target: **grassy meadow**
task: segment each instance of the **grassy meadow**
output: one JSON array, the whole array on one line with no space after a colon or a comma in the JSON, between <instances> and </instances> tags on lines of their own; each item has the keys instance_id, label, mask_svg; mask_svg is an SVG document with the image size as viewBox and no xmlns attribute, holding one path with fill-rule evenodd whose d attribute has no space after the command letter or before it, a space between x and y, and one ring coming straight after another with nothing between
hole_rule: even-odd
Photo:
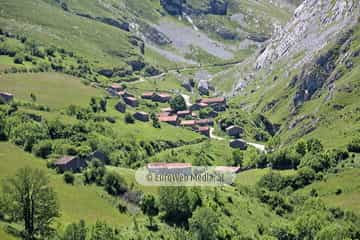
<instances>
[{"instance_id":1,"label":"grassy meadow","mask_svg":"<svg viewBox=\"0 0 360 240\"><path fill-rule=\"evenodd\" d=\"M45 170L50 178L51 184L57 194L59 201L61 217L57 221L63 225L84 219L86 222L95 223L99 218L113 225L121 224L126 225L130 223L130 217L125 214L120 214L116 207L117 200L111 197L101 188L93 185L85 186L78 181L76 181L74 185L66 185L61 175L56 174L54 170L47 169L45 160L38 159L31 154L25 152L16 146L6 142L0 142L0 180L2 180L9 176L11 176L20 168L27 166L34 168Z\"/></svg>"},{"instance_id":2,"label":"grassy meadow","mask_svg":"<svg viewBox=\"0 0 360 240\"><path fill-rule=\"evenodd\" d=\"M80 79L68 75L57 73L26 73L22 74L4 74L0 75L0 90L9 92L14 94L16 99L22 100L31 101L30 94L33 93L36 97L36 102L50 107L51 108L64 108L71 104L82 105L82 106L86 105L90 102L90 98L94 96L100 96L105 93L103 91L83 84Z\"/></svg>"}]
</instances>

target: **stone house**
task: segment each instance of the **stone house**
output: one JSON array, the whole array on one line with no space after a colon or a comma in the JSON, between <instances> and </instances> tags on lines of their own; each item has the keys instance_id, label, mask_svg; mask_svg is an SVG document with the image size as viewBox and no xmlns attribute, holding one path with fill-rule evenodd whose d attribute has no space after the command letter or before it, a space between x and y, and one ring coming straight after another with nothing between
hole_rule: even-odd
<instances>
[{"instance_id":1,"label":"stone house","mask_svg":"<svg viewBox=\"0 0 360 240\"><path fill-rule=\"evenodd\" d=\"M242 150L246 150L248 146L247 144L244 140L240 139L234 139L236 140L232 140L229 144L229 146L233 148L237 148Z\"/></svg>"},{"instance_id":2,"label":"stone house","mask_svg":"<svg viewBox=\"0 0 360 240\"><path fill-rule=\"evenodd\" d=\"M209 82L206 80L200 80L198 84L198 90L201 95L209 95L210 91Z\"/></svg>"},{"instance_id":3,"label":"stone house","mask_svg":"<svg viewBox=\"0 0 360 240\"><path fill-rule=\"evenodd\" d=\"M177 125L178 123L178 117L177 115L174 115L170 116L159 116L158 120L161 122L165 122L172 125Z\"/></svg>"},{"instance_id":4,"label":"stone house","mask_svg":"<svg viewBox=\"0 0 360 240\"><path fill-rule=\"evenodd\" d=\"M126 104L121 101L119 102L115 105L115 109L122 113L125 113L126 109Z\"/></svg>"},{"instance_id":5,"label":"stone house","mask_svg":"<svg viewBox=\"0 0 360 240\"><path fill-rule=\"evenodd\" d=\"M191 128L195 127L196 123L195 120L183 120L180 122L180 126L185 127L191 127Z\"/></svg>"},{"instance_id":6,"label":"stone house","mask_svg":"<svg viewBox=\"0 0 360 240\"><path fill-rule=\"evenodd\" d=\"M99 160L104 163L108 163L109 161L109 159L107 155L103 152L99 150L97 150L93 152L89 155L89 159L90 159L94 158Z\"/></svg>"},{"instance_id":7,"label":"stone house","mask_svg":"<svg viewBox=\"0 0 360 240\"><path fill-rule=\"evenodd\" d=\"M197 125L202 126L212 126L214 125L214 121L211 119L199 119L195 121Z\"/></svg>"},{"instance_id":8,"label":"stone house","mask_svg":"<svg viewBox=\"0 0 360 240\"><path fill-rule=\"evenodd\" d=\"M0 92L0 101L4 101L2 102L7 103L13 100L14 97L13 94L6 92Z\"/></svg>"},{"instance_id":9,"label":"stone house","mask_svg":"<svg viewBox=\"0 0 360 240\"><path fill-rule=\"evenodd\" d=\"M197 101L200 103L207 104L209 106L214 110L219 112L220 111L225 111L226 109L226 101L224 97L217 97L215 98L204 98Z\"/></svg>"},{"instance_id":10,"label":"stone house","mask_svg":"<svg viewBox=\"0 0 360 240\"><path fill-rule=\"evenodd\" d=\"M55 161L54 165L60 172L71 171L75 172L79 171L85 167L86 167L86 159L81 158L77 156L63 156Z\"/></svg>"},{"instance_id":11,"label":"stone house","mask_svg":"<svg viewBox=\"0 0 360 240\"><path fill-rule=\"evenodd\" d=\"M154 93L153 98L152 96L152 100L156 102L160 102L164 103L169 101L171 99L171 95L167 93Z\"/></svg>"},{"instance_id":12,"label":"stone house","mask_svg":"<svg viewBox=\"0 0 360 240\"><path fill-rule=\"evenodd\" d=\"M182 111L178 111L177 114L179 117L183 118L187 116L191 115L191 111L189 110L184 110Z\"/></svg>"},{"instance_id":13,"label":"stone house","mask_svg":"<svg viewBox=\"0 0 360 240\"><path fill-rule=\"evenodd\" d=\"M152 92L144 92L141 96L142 99L147 99L151 100L153 97L154 93Z\"/></svg>"},{"instance_id":14,"label":"stone house","mask_svg":"<svg viewBox=\"0 0 360 240\"><path fill-rule=\"evenodd\" d=\"M226 128L226 133L230 136L236 137L240 137L243 133L244 130L242 130L244 129L238 126L230 126Z\"/></svg>"},{"instance_id":15,"label":"stone house","mask_svg":"<svg viewBox=\"0 0 360 240\"><path fill-rule=\"evenodd\" d=\"M196 103L192 105L191 104L190 110L193 111L197 111L203 108L209 107L208 106L208 104L199 102L197 103Z\"/></svg>"},{"instance_id":16,"label":"stone house","mask_svg":"<svg viewBox=\"0 0 360 240\"><path fill-rule=\"evenodd\" d=\"M134 118L140 121L146 122L149 121L149 114L145 112L139 111L140 112L136 112L134 115Z\"/></svg>"},{"instance_id":17,"label":"stone house","mask_svg":"<svg viewBox=\"0 0 360 240\"><path fill-rule=\"evenodd\" d=\"M134 97L128 96L130 97L124 97L124 102L128 105L132 107L136 107L138 106L138 102L136 98Z\"/></svg>"},{"instance_id":18,"label":"stone house","mask_svg":"<svg viewBox=\"0 0 360 240\"><path fill-rule=\"evenodd\" d=\"M210 137L210 128L207 126L199 126L196 131L199 133L208 137Z\"/></svg>"}]
</instances>

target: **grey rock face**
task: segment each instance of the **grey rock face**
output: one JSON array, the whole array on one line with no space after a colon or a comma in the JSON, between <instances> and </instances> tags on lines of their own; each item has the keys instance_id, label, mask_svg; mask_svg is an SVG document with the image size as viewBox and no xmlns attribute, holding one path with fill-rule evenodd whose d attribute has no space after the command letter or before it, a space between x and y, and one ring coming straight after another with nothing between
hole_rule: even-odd
<instances>
[{"instance_id":1,"label":"grey rock face","mask_svg":"<svg viewBox=\"0 0 360 240\"><path fill-rule=\"evenodd\" d=\"M298 67L312 59L317 51L321 49L342 30L356 22L359 15L359 2L355 0L344 1L342 0L333 1L323 0L305 0L295 11L292 21L286 25L283 29L279 29L275 32L274 36L264 51L258 57L255 65L256 69L260 69L272 64L281 58L293 56L300 53L304 53L304 57L298 61Z\"/></svg>"}]
</instances>

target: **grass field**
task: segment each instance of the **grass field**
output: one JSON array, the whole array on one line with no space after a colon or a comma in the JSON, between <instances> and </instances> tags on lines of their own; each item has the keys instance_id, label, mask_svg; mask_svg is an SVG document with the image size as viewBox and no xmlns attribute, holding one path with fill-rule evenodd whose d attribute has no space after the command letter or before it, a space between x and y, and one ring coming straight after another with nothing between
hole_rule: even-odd
<instances>
[{"instance_id":1,"label":"grass field","mask_svg":"<svg viewBox=\"0 0 360 240\"><path fill-rule=\"evenodd\" d=\"M283 170L279 171L275 170L272 170L268 168L264 168L266 169L254 169L241 172L238 174L237 175L235 182L237 185L244 186L254 186L261 178L261 177L265 175L271 171L280 173L280 174L285 176L295 174L295 170Z\"/></svg>"},{"instance_id":2,"label":"grass field","mask_svg":"<svg viewBox=\"0 0 360 240\"><path fill-rule=\"evenodd\" d=\"M12 32L21 34L27 36L31 35L31 38L47 46L54 45L73 51L80 55L88 58L91 62L95 63L99 66L124 66L124 56L130 56L137 53L137 49L129 43L127 38L129 34L126 32L105 24L85 18L63 11L60 7L42 0L28 1L16 0L12 1L0 0L0 7L1 12L0 21L2 28Z\"/></svg>"},{"instance_id":3,"label":"grass field","mask_svg":"<svg viewBox=\"0 0 360 240\"><path fill-rule=\"evenodd\" d=\"M315 189L318 193L319 197L324 200L327 205L334 207L339 207L344 209L351 210L360 215L360 169L355 168L353 169L346 169L338 173L334 174L329 174L324 180L316 182L310 185L299 191L300 193L309 194L312 189ZM335 193L341 189L341 193Z\"/></svg>"},{"instance_id":4,"label":"grass field","mask_svg":"<svg viewBox=\"0 0 360 240\"><path fill-rule=\"evenodd\" d=\"M83 218L86 222L93 223L99 219L114 225L122 224L123 225L128 225L130 217L125 214L120 214L117 210L115 204L117 201L104 192L101 187L93 186L85 186L79 183L72 185L65 184L61 175L55 174L55 171L47 169L45 161L34 157L34 156L25 152L14 145L6 142L0 142L0 180L4 179L8 176L12 176L19 168L27 166L42 169L48 173L52 185L57 193L60 205L61 215L58 221L62 224L65 224L77 221Z\"/></svg>"},{"instance_id":5,"label":"grass field","mask_svg":"<svg viewBox=\"0 0 360 240\"><path fill-rule=\"evenodd\" d=\"M80 79L67 75L56 73L33 73L29 74L10 74L0 75L0 91L6 91L14 94L16 99L31 101L30 94L34 93L37 99L37 103L46 105L52 108L64 108L71 104L82 105L86 105L89 103L91 96L101 96L105 92L83 84Z\"/></svg>"},{"instance_id":6,"label":"grass field","mask_svg":"<svg viewBox=\"0 0 360 240\"><path fill-rule=\"evenodd\" d=\"M198 141L204 138L200 135L199 134L189 130L174 126L164 123L161 124L161 128L154 128L151 121L147 122L136 121L135 124L129 124L125 123L125 114L119 112L113 107L118 101L117 99L113 99L108 102L108 109L105 115L113 116L117 120L115 124L108 123L108 126L111 127L118 136L123 137L129 140L132 139L136 139L136 141L147 140L159 140L180 141L187 142ZM136 108L127 107L127 112L132 113L142 109Z\"/></svg>"}]
</instances>

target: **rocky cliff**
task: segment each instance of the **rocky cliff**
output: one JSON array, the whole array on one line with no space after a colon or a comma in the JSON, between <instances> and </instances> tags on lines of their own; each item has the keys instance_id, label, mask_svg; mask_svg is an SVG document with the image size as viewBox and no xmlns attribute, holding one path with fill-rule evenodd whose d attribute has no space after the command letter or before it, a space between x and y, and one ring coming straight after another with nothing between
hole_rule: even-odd
<instances>
[{"instance_id":1,"label":"rocky cliff","mask_svg":"<svg viewBox=\"0 0 360 240\"><path fill-rule=\"evenodd\" d=\"M280 59L293 56L302 53L304 57L295 63L295 67L300 66L312 59L317 52L326 46L329 42L333 40L336 35L344 29L356 23L359 13L359 2L355 0L327 1L329 0L305 0L295 11L293 18L284 28L278 28L266 48L256 60L256 69L264 68Z\"/></svg>"}]
</instances>

